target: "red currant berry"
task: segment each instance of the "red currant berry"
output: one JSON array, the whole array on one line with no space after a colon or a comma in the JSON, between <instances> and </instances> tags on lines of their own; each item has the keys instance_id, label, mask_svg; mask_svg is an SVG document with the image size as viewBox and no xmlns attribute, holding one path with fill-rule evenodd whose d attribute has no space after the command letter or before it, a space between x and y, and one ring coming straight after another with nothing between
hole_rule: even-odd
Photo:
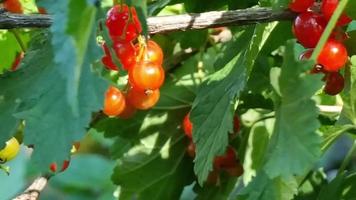
<instances>
[{"instance_id":1,"label":"red currant berry","mask_svg":"<svg viewBox=\"0 0 356 200\"><path fill-rule=\"evenodd\" d=\"M339 2L339 0L322 0L321 9L321 11L327 21L329 21L333 14L335 10L336 9ZM338 26L343 26L349 24L352 20L351 18L344 14L342 14L339 19L337 23Z\"/></svg>"},{"instance_id":2,"label":"red currant berry","mask_svg":"<svg viewBox=\"0 0 356 200\"><path fill-rule=\"evenodd\" d=\"M188 145L186 150L188 155L193 158L195 157L195 153L196 149L195 151L195 146L193 142L191 140L189 144L190 145Z\"/></svg>"},{"instance_id":3,"label":"red currant berry","mask_svg":"<svg viewBox=\"0 0 356 200\"><path fill-rule=\"evenodd\" d=\"M111 70L118 71L118 68L114 63L112 59L112 57L109 49L107 45L105 43L102 45L103 51L104 49L105 54L102 58L101 60L103 64L104 64L107 69Z\"/></svg>"},{"instance_id":4,"label":"red currant berry","mask_svg":"<svg viewBox=\"0 0 356 200\"><path fill-rule=\"evenodd\" d=\"M153 107L158 101L160 96L160 93L158 89L156 90L149 90L147 91L137 90L133 88L132 88L128 91L127 95L127 99L130 104L137 109L142 110L146 110Z\"/></svg>"},{"instance_id":5,"label":"red currant berry","mask_svg":"<svg viewBox=\"0 0 356 200\"><path fill-rule=\"evenodd\" d=\"M224 169L230 176L234 177L238 177L242 175L244 171L243 166L242 167L241 163L237 163L236 166L229 168Z\"/></svg>"},{"instance_id":6,"label":"red currant berry","mask_svg":"<svg viewBox=\"0 0 356 200\"><path fill-rule=\"evenodd\" d=\"M327 42L319 55L317 60L318 64L322 65L324 70L326 71L333 72L337 71L341 68L346 64L348 58L348 54L346 49L344 45L341 43L333 39L331 39L327 41Z\"/></svg>"},{"instance_id":7,"label":"red currant berry","mask_svg":"<svg viewBox=\"0 0 356 200\"><path fill-rule=\"evenodd\" d=\"M61 172L65 171L68 167L70 163L70 162L69 160L65 160L64 162L63 160L62 166L60 172ZM52 163L50 166L50 170L54 173L58 172L57 171L57 165L56 163Z\"/></svg>"},{"instance_id":8,"label":"red currant berry","mask_svg":"<svg viewBox=\"0 0 356 200\"><path fill-rule=\"evenodd\" d=\"M3 7L8 11L14 13L22 14L23 12L23 8L20 1L18 0L5 0L3 3Z\"/></svg>"},{"instance_id":9,"label":"red currant berry","mask_svg":"<svg viewBox=\"0 0 356 200\"><path fill-rule=\"evenodd\" d=\"M163 52L159 45L155 42L152 40L148 40L147 45L143 50L142 57L143 55L143 60L147 62L155 63L158 65L162 65L163 63ZM137 44L136 47L136 51L139 55L139 53L141 49L139 44Z\"/></svg>"},{"instance_id":10,"label":"red currant berry","mask_svg":"<svg viewBox=\"0 0 356 200\"><path fill-rule=\"evenodd\" d=\"M308 60L311 56L313 52L313 49L309 49L305 51L299 56L299 60Z\"/></svg>"},{"instance_id":11,"label":"red currant berry","mask_svg":"<svg viewBox=\"0 0 356 200\"><path fill-rule=\"evenodd\" d=\"M129 81L132 86L137 90L154 90L159 89L162 85L164 81L165 77L165 73L162 67L161 66L156 64L156 63L145 62L141 62L139 63L138 63L129 70Z\"/></svg>"},{"instance_id":12,"label":"red currant berry","mask_svg":"<svg viewBox=\"0 0 356 200\"><path fill-rule=\"evenodd\" d=\"M329 72L331 73L327 73L324 79L326 83L326 84L324 88L324 92L329 95L336 95L343 91L344 85L344 79L342 75L338 72Z\"/></svg>"},{"instance_id":13,"label":"red currant berry","mask_svg":"<svg viewBox=\"0 0 356 200\"><path fill-rule=\"evenodd\" d=\"M190 116L190 112L184 117L182 126L185 134L186 134L187 137L191 139L192 137L192 133L193 125L190 120L189 118Z\"/></svg>"},{"instance_id":14,"label":"red currant berry","mask_svg":"<svg viewBox=\"0 0 356 200\"><path fill-rule=\"evenodd\" d=\"M103 112L108 116L116 116L122 113L124 109L126 104L124 95L122 93L119 89L112 86L110 86L108 90L106 92L105 96Z\"/></svg>"},{"instance_id":15,"label":"red currant berry","mask_svg":"<svg viewBox=\"0 0 356 200\"><path fill-rule=\"evenodd\" d=\"M306 13L301 13L295 20L293 26L293 30L294 34L297 39L304 47L308 48L312 48L316 46L324 30L326 25L326 21L325 20L321 15L311 12L304 12Z\"/></svg>"},{"instance_id":16,"label":"red currant berry","mask_svg":"<svg viewBox=\"0 0 356 200\"><path fill-rule=\"evenodd\" d=\"M125 106L124 110L117 116L120 117L122 119L128 119L132 117L135 113L136 112L136 108L134 107L129 103L126 103ZM130 101L126 98L128 97L124 98L126 99L126 102L128 102Z\"/></svg>"},{"instance_id":17,"label":"red currant berry","mask_svg":"<svg viewBox=\"0 0 356 200\"><path fill-rule=\"evenodd\" d=\"M240 130L240 121L238 116L236 114L234 117L233 124L234 132L239 132Z\"/></svg>"},{"instance_id":18,"label":"red currant berry","mask_svg":"<svg viewBox=\"0 0 356 200\"><path fill-rule=\"evenodd\" d=\"M236 153L234 149L230 146L229 146L225 154L226 155L218 156L214 159L214 165L215 169L222 169L231 168L236 166Z\"/></svg>"},{"instance_id":19,"label":"red currant berry","mask_svg":"<svg viewBox=\"0 0 356 200\"><path fill-rule=\"evenodd\" d=\"M113 47L118 58L119 58L124 69L128 70L133 66L135 65L136 61L135 49L131 42L115 42Z\"/></svg>"},{"instance_id":20,"label":"red currant berry","mask_svg":"<svg viewBox=\"0 0 356 200\"><path fill-rule=\"evenodd\" d=\"M214 169L214 170L210 172L206 181L207 184L210 185L217 185L220 180L220 175L219 171Z\"/></svg>"},{"instance_id":21,"label":"red currant berry","mask_svg":"<svg viewBox=\"0 0 356 200\"><path fill-rule=\"evenodd\" d=\"M116 5L110 9L107 14L106 25L109 29L109 33L113 41L124 41L129 42L137 38L138 34L142 31L142 28L138 19L137 14L134 8L130 8L126 5L125 5L121 7L120 5Z\"/></svg>"},{"instance_id":22,"label":"red currant berry","mask_svg":"<svg viewBox=\"0 0 356 200\"><path fill-rule=\"evenodd\" d=\"M292 0L292 1L289 5L290 10L294 11L295 12L306 12L310 6L311 7L314 4L315 0Z\"/></svg>"}]
</instances>

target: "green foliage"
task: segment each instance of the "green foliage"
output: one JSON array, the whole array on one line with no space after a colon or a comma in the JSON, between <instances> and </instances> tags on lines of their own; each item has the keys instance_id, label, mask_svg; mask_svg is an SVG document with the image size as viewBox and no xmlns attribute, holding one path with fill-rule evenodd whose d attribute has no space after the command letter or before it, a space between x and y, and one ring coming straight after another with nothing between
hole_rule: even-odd
<instances>
[{"instance_id":1,"label":"green foliage","mask_svg":"<svg viewBox=\"0 0 356 200\"><path fill-rule=\"evenodd\" d=\"M356 110L356 48L356 21L340 30L347 31L349 38L345 41L350 59L346 66L340 72L345 78L345 88L341 94L335 97L326 96L322 90L322 74L310 74L313 61L300 61L298 57L305 49L295 41L290 22L275 22L225 28L182 31L148 36L147 16L192 13L261 7L270 7L276 11L286 9L291 0L224 0L220 1L204 0L128 0L124 2L135 7L143 28L143 35L156 41L164 51L165 84L160 90L160 100L151 110L137 111L132 118L107 117L102 114L103 98L108 82L119 87L125 94L127 87L127 72L122 69L116 72L105 69L100 62L103 52L98 44L104 40L109 47L114 47L105 24L106 11L117 1L77 0L37 0L38 6L44 6L53 18L53 25L47 30L28 29L0 31L0 46L3 51L0 55L0 149L11 136L24 137L23 144L34 147L30 159L36 163L35 170L30 168L26 176L26 153L21 153L13 162L5 163L11 167L10 177L1 176L0 197L10 198L37 172L47 176L51 162L61 163L72 158L68 170L51 178L48 189L43 192L41 199L95 200L126 199L150 200L173 199L222 200L226 199L257 200L350 200L355 198L356 182L354 156L349 153L336 177L332 175L343 159L344 149L335 147L344 134L348 134L347 140L355 140ZM237 151L236 163L243 165L244 174L236 178L226 169L219 169L213 164L216 157L225 153L229 145ZM188 139L183 132L182 123L184 117L189 111L193 127L193 140ZM18 70L9 71L17 52L25 50L25 55ZM21 0L27 14L37 13L37 7L34 0ZM78 155L70 155L73 142L84 139L84 146ZM345 12L355 20L355 2L349 0ZM193 159L187 155L187 148L194 141L196 155ZM216 42L216 38L225 39L226 35L219 34L221 30L225 33L231 32L232 38L229 42ZM233 118L239 116L240 130L234 132ZM216 182L207 179L212 170L217 174ZM113 61L121 66L117 57L113 55ZM140 38L132 43L142 42ZM110 54L115 55L113 48Z\"/></svg>"},{"instance_id":2,"label":"green foliage","mask_svg":"<svg viewBox=\"0 0 356 200\"><path fill-rule=\"evenodd\" d=\"M235 42L239 45L239 49L236 49L236 55L231 59L225 57L227 63L223 68L210 76L206 80L199 89L197 96L193 104L192 112L190 116L191 120L194 125L193 132L193 136L194 142L197 146L197 155L195 161L195 171L198 175L199 183L202 184L206 179L209 173L212 169L212 162L215 156L224 154L228 143L228 133L232 132L232 124L234 112L234 101L246 84L248 74L250 73L256 57L270 31L265 31L266 26L251 26L238 34Z\"/></svg>"},{"instance_id":3,"label":"green foliage","mask_svg":"<svg viewBox=\"0 0 356 200\"><path fill-rule=\"evenodd\" d=\"M117 184L121 186L120 199L131 199L135 196L141 199L177 199L186 184L191 181L190 173L186 173L192 168L191 162L185 155L185 150L186 142L181 131L177 126L181 123L179 119L183 118L182 112L151 112L146 115L140 128L140 138L136 143L120 160L119 165L115 168L112 180Z\"/></svg>"},{"instance_id":4,"label":"green foliage","mask_svg":"<svg viewBox=\"0 0 356 200\"><path fill-rule=\"evenodd\" d=\"M9 70L15 58L17 53L22 52L21 46L18 44L16 39L14 35L11 31L7 31L4 30L0 31L0 48L2 49L6 49L6 51L3 51L0 55L0 61L1 59L0 68L0 74L4 72L5 70ZM21 32L20 37L23 42L27 43L29 40L29 34Z\"/></svg>"}]
</instances>

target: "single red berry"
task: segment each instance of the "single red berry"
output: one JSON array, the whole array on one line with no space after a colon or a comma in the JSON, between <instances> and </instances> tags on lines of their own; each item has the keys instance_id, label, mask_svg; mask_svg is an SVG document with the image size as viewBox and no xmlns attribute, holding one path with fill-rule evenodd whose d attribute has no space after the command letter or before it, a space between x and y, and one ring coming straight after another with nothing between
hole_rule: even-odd
<instances>
[{"instance_id":1,"label":"single red berry","mask_svg":"<svg viewBox=\"0 0 356 200\"><path fill-rule=\"evenodd\" d=\"M222 169L231 168L236 166L236 153L234 149L230 146L229 146L225 154L221 156L217 156L214 160L214 165L215 169Z\"/></svg>"},{"instance_id":2,"label":"single red berry","mask_svg":"<svg viewBox=\"0 0 356 200\"><path fill-rule=\"evenodd\" d=\"M329 95L333 95L333 96L338 94L343 91L344 85L344 79L342 75L338 72L330 72L329 74L328 72L324 78L326 84L324 88L324 92Z\"/></svg>"},{"instance_id":3,"label":"single red berry","mask_svg":"<svg viewBox=\"0 0 356 200\"><path fill-rule=\"evenodd\" d=\"M309 49L305 51L299 56L300 61L301 60L308 60L311 56L313 52L314 49ZM325 73L325 71L321 65L317 64L311 69L310 73L313 74L321 73Z\"/></svg>"},{"instance_id":4,"label":"single red berry","mask_svg":"<svg viewBox=\"0 0 356 200\"><path fill-rule=\"evenodd\" d=\"M194 158L196 153L195 154L196 148L195 150L195 145L191 140L189 144L190 145L188 145L186 150L188 155L193 158Z\"/></svg>"},{"instance_id":5,"label":"single red berry","mask_svg":"<svg viewBox=\"0 0 356 200\"><path fill-rule=\"evenodd\" d=\"M8 11L14 13L22 14L23 12L23 8L20 1L18 0L5 0L3 3L3 7Z\"/></svg>"},{"instance_id":6,"label":"single red berry","mask_svg":"<svg viewBox=\"0 0 356 200\"><path fill-rule=\"evenodd\" d=\"M116 116L122 113L124 109L126 104L124 95L123 94L118 88L112 86L111 85L107 91L106 90L105 96L103 112L108 116Z\"/></svg>"},{"instance_id":7,"label":"single red berry","mask_svg":"<svg viewBox=\"0 0 356 200\"><path fill-rule=\"evenodd\" d=\"M190 112L184 117L182 126L185 134L186 134L187 137L191 139L192 137L192 133L193 125L190 120L189 118L190 116Z\"/></svg>"},{"instance_id":8,"label":"single red berry","mask_svg":"<svg viewBox=\"0 0 356 200\"><path fill-rule=\"evenodd\" d=\"M240 121L238 116L236 114L233 119L233 122L234 132L239 132L240 130Z\"/></svg>"},{"instance_id":9,"label":"single red berry","mask_svg":"<svg viewBox=\"0 0 356 200\"><path fill-rule=\"evenodd\" d=\"M140 51L141 49L143 50L142 52L143 60L147 62L155 63L158 65L162 65L163 63L163 52L159 45L155 42L152 40L148 40L147 43L146 47L143 47L143 48L138 44L136 45L136 49L137 55L140 55Z\"/></svg>"},{"instance_id":10,"label":"single red berry","mask_svg":"<svg viewBox=\"0 0 356 200\"><path fill-rule=\"evenodd\" d=\"M164 81L165 77L165 73L163 69L160 65L158 65L155 63L145 62L143 61L130 68L129 73L129 80L130 84L136 89L139 90L154 90L159 89L162 85Z\"/></svg>"},{"instance_id":11,"label":"single red berry","mask_svg":"<svg viewBox=\"0 0 356 200\"><path fill-rule=\"evenodd\" d=\"M322 0L321 8L321 12L324 16L327 21L329 21L338 5L339 1L340 0ZM342 14L339 19L337 23L338 26L343 26L348 24L353 20L345 14Z\"/></svg>"},{"instance_id":12,"label":"single red berry","mask_svg":"<svg viewBox=\"0 0 356 200\"><path fill-rule=\"evenodd\" d=\"M311 56L313 52L313 49L307 49L306 51L302 52L303 53L299 56L299 60L308 60Z\"/></svg>"},{"instance_id":13,"label":"single red berry","mask_svg":"<svg viewBox=\"0 0 356 200\"><path fill-rule=\"evenodd\" d=\"M298 15L296 19L294 20L293 29L294 34L297 39L304 47L309 48L314 48L317 44L325 28L326 24L326 22L324 18L320 15L316 13L310 12L306 12L299 15Z\"/></svg>"},{"instance_id":14,"label":"single red berry","mask_svg":"<svg viewBox=\"0 0 356 200\"><path fill-rule=\"evenodd\" d=\"M38 7L38 13L41 14L47 14L47 13L46 9L42 7Z\"/></svg>"},{"instance_id":15,"label":"single red berry","mask_svg":"<svg viewBox=\"0 0 356 200\"><path fill-rule=\"evenodd\" d=\"M295 12L306 12L310 6L311 7L314 4L315 0L292 0L289 5L290 10L294 11Z\"/></svg>"},{"instance_id":16,"label":"single red berry","mask_svg":"<svg viewBox=\"0 0 356 200\"><path fill-rule=\"evenodd\" d=\"M104 64L107 69L111 70L118 71L118 68L114 63L112 59L112 57L109 49L107 45L105 43L102 45L103 51L104 49L105 54L102 58L101 60L103 64Z\"/></svg>"},{"instance_id":17,"label":"single red berry","mask_svg":"<svg viewBox=\"0 0 356 200\"><path fill-rule=\"evenodd\" d=\"M125 107L123 111L118 115L119 118L124 119L128 119L132 117L135 113L136 112L136 108L129 103L126 103L125 105ZM125 100L127 102L129 102L129 99L128 101L127 97L126 95Z\"/></svg>"},{"instance_id":18,"label":"single red berry","mask_svg":"<svg viewBox=\"0 0 356 200\"><path fill-rule=\"evenodd\" d=\"M158 89L154 90L146 90L148 91L137 90L133 88L132 88L128 91L127 96L128 103L129 103L135 108L141 110L146 110L153 107L158 101L160 96L160 92Z\"/></svg>"},{"instance_id":19,"label":"single red berry","mask_svg":"<svg viewBox=\"0 0 356 200\"><path fill-rule=\"evenodd\" d=\"M242 175L244 171L243 166L242 167L241 163L238 162L236 165L236 166L229 168L224 169L230 176L234 177L238 177Z\"/></svg>"},{"instance_id":20,"label":"single red berry","mask_svg":"<svg viewBox=\"0 0 356 200\"><path fill-rule=\"evenodd\" d=\"M15 71L17 70L20 63L24 56L24 52L19 52L21 53L17 53L16 57L12 64L11 69L11 71Z\"/></svg>"},{"instance_id":21,"label":"single red berry","mask_svg":"<svg viewBox=\"0 0 356 200\"><path fill-rule=\"evenodd\" d=\"M106 25L107 26L109 30L109 34L113 40L114 41L124 41L129 42L137 38L138 34L142 31L142 28L138 19L137 14L134 8L130 8L126 5L121 6L119 5L115 5L109 10L107 14Z\"/></svg>"},{"instance_id":22,"label":"single red berry","mask_svg":"<svg viewBox=\"0 0 356 200\"><path fill-rule=\"evenodd\" d=\"M333 39L331 39L327 41L327 42L319 55L317 60L318 64L322 65L324 70L326 71L333 72L337 71L345 65L347 61L348 57L347 49L345 47L342 43L337 41Z\"/></svg>"},{"instance_id":23,"label":"single red berry","mask_svg":"<svg viewBox=\"0 0 356 200\"><path fill-rule=\"evenodd\" d=\"M113 47L115 51L117 57L119 58L123 68L127 70L128 70L133 66L135 65L136 61L136 55L135 48L132 44L131 42L114 42L114 46Z\"/></svg>"},{"instance_id":24,"label":"single red berry","mask_svg":"<svg viewBox=\"0 0 356 200\"><path fill-rule=\"evenodd\" d=\"M210 172L206 181L207 184L210 185L217 185L219 183L220 179L220 175L219 171L214 169L214 170Z\"/></svg>"},{"instance_id":25,"label":"single red berry","mask_svg":"<svg viewBox=\"0 0 356 200\"><path fill-rule=\"evenodd\" d=\"M63 160L62 166L60 172L61 172L65 171L68 167L70 163L70 162L69 160L65 160L64 162ZM50 170L54 173L58 172L57 171L57 165L56 163L52 163L50 166Z\"/></svg>"}]
</instances>

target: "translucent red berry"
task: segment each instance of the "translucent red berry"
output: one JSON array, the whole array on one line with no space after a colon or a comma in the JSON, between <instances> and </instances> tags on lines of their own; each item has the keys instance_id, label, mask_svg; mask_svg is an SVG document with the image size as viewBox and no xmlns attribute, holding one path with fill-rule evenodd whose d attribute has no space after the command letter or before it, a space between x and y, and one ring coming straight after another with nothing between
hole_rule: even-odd
<instances>
[{"instance_id":1,"label":"translucent red berry","mask_svg":"<svg viewBox=\"0 0 356 200\"><path fill-rule=\"evenodd\" d=\"M339 0L322 0L321 9L321 11L327 21L331 18L335 10L336 9L339 2ZM343 26L348 24L353 20L345 14L342 14L339 19L336 25Z\"/></svg>"},{"instance_id":2,"label":"translucent red berry","mask_svg":"<svg viewBox=\"0 0 356 200\"><path fill-rule=\"evenodd\" d=\"M294 22L293 26L293 30L294 34L297 39L304 47L309 48L314 48L317 44L325 28L326 24L326 22L324 18L320 15L316 13L310 12L306 12L299 15L298 15Z\"/></svg>"},{"instance_id":3,"label":"translucent red berry","mask_svg":"<svg viewBox=\"0 0 356 200\"><path fill-rule=\"evenodd\" d=\"M330 72L329 74L328 72L324 78L326 84L324 88L324 92L329 95L336 95L343 91L344 85L344 79L342 75L338 72Z\"/></svg>"},{"instance_id":4,"label":"translucent red berry","mask_svg":"<svg viewBox=\"0 0 356 200\"><path fill-rule=\"evenodd\" d=\"M3 7L8 11L13 13L17 13L19 14L23 13L23 8L21 3L20 0L6 0L4 1L3 2Z\"/></svg>"},{"instance_id":5,"label":"translucent red berry","mask_svg":"<svg viewBox=\"0 0 356 200\"><path fill-rule=\"evenodd\" d=\"M155 63L147 62L143 61L130 68L129 73L129 81L132 86L137 90L155 90L160 88L164 82L165 77L165 73L162 67L159 65Z\"/></svg>"},{"instance_id":6,"label":"translucent red berry","mask_svg":"<svg viewBox=\"0 0 356 200\"><path fill-rule=\"evenodd\" d=\"M103 64L104 64L106 68L111 70L118 71L118 67L114 64L111 54L111 53L107 45L104 43L102 46L103 49L105 54L102 58L101 60Z\"/></svg>"},{"instance_id":7,"label":"translucent red berry","mask_svg":"<svg viewBox=\"0 0 356 200\"><path fill-rule=\"evenodd\" d=\"M317 62L318 64L322 65L324 70L326 71L333 72L337 71L345 65L347 61L348 57L347 49L345 47L342 43L333 39L329 39L326 43L318 57Z\"/></svg>"},{"instance_id":8,"label":"translucent red berry","mask_svg":"<svg viewBox=\"0 0 356 200\"><path fill-rule=\"evenodd\" d=\"M109 34L113 40L114 41L124 41L129 42L137 38L138 35L142 30L137 14L134 8L130 8L126 5L121 6L119 5L115 5L109 10L107 14L106 24L107 28L108 26Z\"/></svg>"},{"instance_id":9,"label":"translucent red berry","mask_svg":"<svg viewBox=\"0 0 356 200\"><path fill-rule=\"evenodd\" d=\"M115 42L113 47L115 51L116 55L119 59L124 69L128 70L133 66L135 65L136 61L136 55L135 48L132 44L131 42Z\"/></svg>"},{"instance_id":10,"label":"translucent red berry","mask_svg":"<svg viewBox=\"0 0 356 200\"><path fill-rule=\"evenodd\" d=\"M225 154L221 156L217 156L214 160L214 165L215 169L221 169L232 168L236 166L236 153L234 149L230 146L229 146Z\"/></svg>"},{"instance_id":11,"label":"translucent red berry","mask_svg":"<svg viewBox=\"0 0 356 200\"><path fill-rule=\"evenodd\" d=\"M292 0L289 5L290 10L294 11L295 12L303 12L307 11L309 7L310 7L314 4L315 0Z\"/></svg>"},{"instance_id":12,"label":"translucent red berry","mask_svg":"<svg viewBox=\"0 0 356 200\"><path fill-rule=\"evenodd\" d=\"M193 125L190 120L189 118L190 116L190 112L184 117L182 125L184 132L188 138L192 138L192 133Z\"/></svg>"},{"instance_id":13,"label":"translucent red berry","mask_svg":"<svg viewBox=\"0 0 356 200\"><path fill-rule=\"evenodd\" d=\"M135 108L141 110L146 110L153 107L158 101L160 96L160 92L158 89L156 90L143 91L134 89L135 88L131 88L128 92L127 94L127 98L128 102L129 103Z\"/></svg>"}]
</instances>

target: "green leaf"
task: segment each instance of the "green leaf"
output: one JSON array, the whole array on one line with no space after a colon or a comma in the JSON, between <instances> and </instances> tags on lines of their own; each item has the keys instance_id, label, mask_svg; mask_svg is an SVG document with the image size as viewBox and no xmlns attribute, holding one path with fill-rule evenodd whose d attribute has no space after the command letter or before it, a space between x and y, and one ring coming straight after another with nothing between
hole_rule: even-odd
<instances>
[{"instance_id":1,"label":"green leaf","mask_svg":"<svg viewBox=\"0 0 356 200\"><path fill-rule=\"evenodd\" d=\"M344 187L343 194L344 199L349 200L351 200L356 197L356 173L353 173L348 176L344 182L343 189Z\"/></svg>"},{"instance_id":2,"label":"green leaf","mask_svg":"<svg viewBox=\"0 0 356 200\"><path fill-rule=\"evenodd\" d=\"M181 66L180 66L170 73L166 75L166 80L164 85L161 89L161 99L155 107L155 109L169 109L167 110L191 107L192 102L193 102L199 86L202 82L204 78L206 73L210 73L207 69L212 69L212 64L215 60L218 50L210 48L205 51L202 57L201 54L197 54L182 62ZM199 63L203 64L204 70L204 74L199 68Z\"/></svg>"},{"instance_id":3,"label":"green leaf","mask_svg":"<svg viewBox=\"0 0 356 200\"><path fill-rule=\"evenodd\" d=\"M60 1L50 0L43 3L48 12L52 14L53 20L53 24L50 29L53 35L52 40L53 50L54 48L55 63L59 66L58 68L62 77L66 83L66 88L65 92L69 95L66 95L68 101L71 106L73 112L77 115L79 114L78 106L79 102L78 101L80 82L86 59L90 59L89 61L93 63L94 59L87 56L89 47L93 47L96 51L101 52L100 48L96 45L92 45L97 41L92 36L93 31L95 31L97 9L95 5L95 0L64 0ZM80 15L78 15L78 11L80 11Z\"/></svg>"},{"instance_id":4,"label":"green leaf","mask_svg":"<svg viewBox=\"0 0 356 200\"><path fill-rule=\"evenodd\" d=\"M73 156L71 160L70 167L64 172L55 176L51 180L50 184L53 186L66 189L77 190L82 190L96 192L103 192L103 190L109 190L114 191L114 186L110 180L110 176L114 166L114 163L103 157L95 155L86 155L77 155Z\"/></svg>"},{"instance_id":5,"label":"green leaf","mask_svg":"<svg viewBox=\"0 0 356 200\"><path fill-rule=\"evenodd\" d=\"M342 199L343 186L342 188L342 186L345 178L345 174L341 174L336 177L328 184L322 188L318 197L317 200L331 200Z\"/></svg>"},{"instance_id":6,"label":"green leaf","mask_svg":"<svg viewBox=\"0 0 356 200\"><path fill-rule=\"evenodd\" d=\"M269 146L268 154L265 159L266 161L264 169L268 176L272 178L280 176L284 177L288 177L292 175L302 175L314 165L319 158L320 154L321 137L315 132L320 125L317 118L318 114L318 110L314 101L310 98L321 88L322 84L320 75L315 75L309 74L310 66L313 65L309 62L303 62L301 63L296 61L296 56L294 52L294 41L289 41L286 47L284 61L279 79L280 101L276 106L276 119L274 131ZM286 152L289 152L286 158Z\"/></svg>"},{"instance_id":7,"label":"green leaf","mask_svg":"<svg viewBox=\"0 0 356 200\"><path fill-rule=\"evenodd\" d=\"M356 93L356 68L355 70L356 62L356 56L352 56L350 60L351 65L346 68L345 71L345 88L342 94L343 103L343 107L339 122L341 124L350 124L348 123L356 124L356 98L354 94Z\"/></svg>"},{"instance_id":8,"label":"green leaf","mask_svg":"<svg viewBox=\"0 0 356 200\"><path fill-rule=\"evenodd\" d=\"M320 170L310 172L307 176L303 182L299 183L298 193L296 197L292 200L316 200L320 192L322 187L328 183L326 174L321 170L323 169L318 169Z\"/></svg>"},{"instance_id":9,"label":"green leaf","mask_svg":"<svg viewBox=\"0 0 356 200\"><path fill-rule=\"evenodd\" d=\"M197 150L197 155L195 159L195 172L198 176L199 183L203 184L212 168L212 162L215 156L224 154L228 143L228 133L232 131L232 125L234 109L234 102L243 88L244 90L248 75L252 69L254 62L266 39L270 33L270 30L266 31L266 25L260 25L255 27L253 26L244 29L238 36L236 43L241 45L236 50L236 54L234 58L227 63L225 67L208 77L206 81L200 87L196 98L193 104L192 112L190 116L191 120L194 125L193 132L193 137Z\"/></svg>"},{"instance_id":10,"label":"green leaf","mask_svg":"<svg viewBox=\"0 0 356 200\"><path fill-rule=\"evenodd\" d=\"M16 57L17 52L18 53L23 51L22 50L16 39L13 34L9 31L5 30L1 30L0 33L0 49L6 49L6 51L4 51L0 54L0 58L1 62L0 63L0 74L1 74L6 70L10 69ZM19 32L20 37L24 44L27 44L30 38L28 33L20 32Z\"/></svg>"},{"instance_id":11,"label":"green leaf","mask_svg":"<svg viewBox=\"0 0 356 200\"><path fill-rule=\"evenodd\" d=\"M134 146L124 155L115 169L112 180L121 187L120 195L120 199L131 199L135 197L139 199L177 199L182 191L185 185L188 185L191 181L193 175L192 170L192 163L191 159L185 156L185 149L187 144L184 139L184 135L179 127L184 116L184 112L181 110L168 112L152 111L148 113L144 119L139 131L140 138Z\"/></svg>"},{"instance_id":12,"label":"green leaf","mask_svg":"<svg viewBox=\"0 0 356 200\"><path fill-rule=\"evenodd\" d=\"M345 11L349 17L354 18L352 19L356 19L356 2L354 1L348 1L348 4L346 6Z\"/></svg>"},{"instance_id":13,"label":"green leaf","mask_svg":"<svg viewBox=\"0 0 356 200\"><path fill-rule=\"evenodd\" d=\"M54 62L54 51L50 42L50 38L46 33L42 33L33 38L33 42L24 59L22 68L18 71L7 74L0 78L0 96L4 97L0 100L0 107L3 111L0 116L1 121L9 123L5 126L4 133L1 135L3 142L4 136L13 134L13 129L20 119L24 119L26 123L24 138L24 143L34 145L33 159L39 166L41 170L47 171L50 163L55 162L61 163L63 160L68 159L70 150L73 142L78 140L85 134L85 130L91 119L91 112L99 110L102 106L104 93L107 86L105 82L94 75L91 71L91 59L98 57L93 46L88 48L94 51L89 51L85 59L79 82L79 116L73 113L67 99L66 87L67 81L60 76L60 66Z\"/></svg>"},{"instance_id":14,"label":"green leaf","mask_svg":"<svg viewBox=\"0 0 356 200\"><path fill-rule=\"evenodd\" d=\"M256 123L251 129L249 134L248 141L245 154L245 158L243 164L244 172L243 177L244 183L247 183L251 181L254 176L256 176L256 172L260 170L263 166L264 156L267 149L269 140L272 133L271 130L268 129L267 124L270 124L274 122L274 120L266 120L268 121L264 121Z\"/></svg>"},{"instance_id":15,"label":"green leaf","mask_svg":"<svg viewBox=\"0 0 356 200\"><path fill-rule=\"evenodd\" d=\"M322 126L320 129L320 130L323 134L323 140L321 149L324 153L342 134L354 128L354 126L350 125L342 125L344 126L339 125L336 125L332 126Z\"/></svg>"},{"instance_id":16,"label":"green leaf","mask_svg":"<svg viewBox=\"0 0 356 200\"><path fill-rule=\"evenodd\" d=\"M195 186L194 190L197 194L196 200L212 200L231 199L230 197L231 195L231 191L234 187L236 183L236 178L227 177L229 178L224 180L223 180L217 185L216 186L207 184L202 187L200 187L197 183Z\"/></svg>"},{"instance_id":17,"label":"green leaf","mask_svg":"<svg viewBox=\"0 0 356 200\"><path fill-rule=\"evenodd\" d=\"M269 179L267 174L261 171L253 180L248 186L241 191L237 199L238 200L288 200L292 199L295 194L297 193L297 189L298 185L296 179L291 177L289 178L284 178L278 177L273 179Z\"/></svg>"}]
</instances>

